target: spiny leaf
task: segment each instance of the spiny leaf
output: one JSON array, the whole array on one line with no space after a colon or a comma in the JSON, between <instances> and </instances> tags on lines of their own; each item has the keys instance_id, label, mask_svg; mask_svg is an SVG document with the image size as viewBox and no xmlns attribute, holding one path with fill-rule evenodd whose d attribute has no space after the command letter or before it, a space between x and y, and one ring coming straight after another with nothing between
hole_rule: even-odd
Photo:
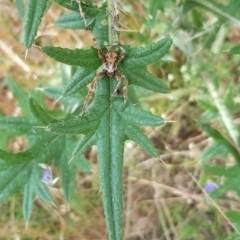
<instances>
[{"instance_id":1,"label":"spiny leaf","mask_svg":"<svg viewBox=\"0 0 240 240\"><path fill-rule=\"evenodd\" d=\"M76 49L72 50L64 48L58 47L56 47L46 46L42 48L42 51L49 56L60 62L71 65L75 66L84 67L91 69L97 69L101 64L101 63L98 57L97 51L95 48L91 48L84 50L80 49Z\"/></svg>"},{"instance_id":2,"label":"spiny leaf","mask_svg":"<svg viewBox=\"0 0 240 240\"><path fill-rule=\"evenodd\" d=\"M68 119L62 120L56 123L50 124L47 126L47 130L56 133L61 134L65 133L66 134L86 134L90 132L88 131L93 131L97 126L99 121L97 117L93 119L87 116L81 117L77 117L75 116Z\"/></svg>"},{"instance_id":3,"label":"spiny leaf","mask_svg":"<svg viewBox=\"0 0 240 240\"><path fill-rule=\"evenodd\" d=\"M54 122L55 121L48 113L45 109L42 108L34 98L30 98L29 101L30 108L32 112L36 119L38 119L41 123L46 124L50 122Z\"/></svg>"},{"instance_id":4,"label":"spiny leaf","mask_svg":"<svg viewBox=\"0 0 240 240\"><path fill-rule=\"evenodd\" d=\"M24 33L24 37L23 41L26 48L30 48L33 42L37 32L38 26L39 28L40 23L45 11L46 11L48 4L48 0L40 0L42 1L36 0L29 0L27 3L27 9L25 18Z\"/></svg>"},{"instance_id":5,"label":"spiny leaf","mask_svg":"<svg viewBox=\"0 0 240 240\"><path fill-rule=\"evenodd\" d=\"M93 80L93 79L96 74L96 70L89 68L78 68L67 85L64 91L63 96L71 95L77 92Z\"/></svg>"},{"instance_id":6,"label":"spiny leaf","mask_svg":"<svg viewBox=\"0 0 240 240\"><path fill-rule=\"evenodd\" d=\"M19 132L26 133L32 130L33 127L38 125L38 123L37 122L32 120L28 118L22 117L0 117L0 127L1 129L12 130Z\"/></svg>"},{"instance_id":7,"label":"spiny leaf","mask_svg":"<svg viewBox=\"0 0 240 240\"><path fill-rule=\"evenodd\" d=\"M150 64L160 60L169 50L169 49L172 44L172 42L171 38L165 38L157 42L149 44L143 47L133 48L126 47L126 52L124 60L119 65L123 70L123 68L128 69L132 69L142 67L144 67Z\"/></svg>"},{"instance_id":8,"label":"spiny leaf","mask_svg":"<svg viewBox=\"0 0 240 240\"><path fill-rule=\"evenodd\" d=\"M153 114L149 112L136 107L137 106L132 105L128 105L122 113L121 115L123 119L124 119L126 123L132 124L136 126L158 126L164 123L164 119L161 118L161 117L154 115Z\"/></svg>"},{"instance_id":9,"label":"spiny leaf","mask_svg":"<svg viewBox=\"0 0 240 240\"><path fill-rule=\"evenodd\" d=\"M7 80L7 84L14 95L17 99L18 103L25 115L26 116L31 117L31 113L28 102L28 95L19 84L12 80L13 79L8 78Z\"/></svg>"},{"instance_id":10,"label":"spiny leaf","mask_svg":"<svg viewBox=\"0 0 240 240\"><path fill-rule=\"evenodd\" d=\"M88 150L91 146L95 144L97 140L97 136L96 133L92 132L88 134L78 142L77 146L75 147L72 154L71 159L75 159L78 156L82 154Z\"/></svg>"},{"instance_id":11,"label":"spiny leaf","mask_svg":"<svg viewBox=\"0 0 240 240\"><path fill-rule=\"evenodd\" d=\"M104 208L106 219L108 231L110 239L118 240L122 239L122 169L124 145L124 127L121 123L120 116L114 111L106 111L103 116L99 125L98 132L98 139L97 143L98 149L99 171L100 177L100 183L102 191Z\"/></svg>"},{"instance_id":12,"label":"spiny leaf","mask_svg":"<svg viewBox=\"0 0 240 240\"><path fill-rule=\"evenodd\" d=\"M70 12L72 13L65 14L59 17L56 22L55 22L57 26L61 28L72 29L83 29L85 28L85 24L83 19L81 17L78 12ZM86 19L87 24L88 24L93 20Z\"/></svg>"},{"instance_id":13,"label":"spiny leaf","mask_svg":"<svg viewBox=\"0 0 240 240\"><path fill-rule=\"evenodd\" d=\"M34 196L33 192L34 188L32 180L28 181L24 187L23 202L23 214L25 222L27 223L29 222L32 211Z\"/></svg>"},{"instance_id":14,"label":"spiny leaf","mask_svg":"<svg viewBox=\"0 0 240 240\"><path fill-rule=\"evenodd\" d=\"M1 203L6 200L12 195L20 188L24 186L24 184L28 181L29 177L29 167L30 167L28 162L24 162L26 163L16 163L11 165L6 169L2 171L0 171L0 180L1 178L0 187L0 201Z\"/></svg>"},{"instance_id":15,"label":"spiny leaf","mask_svg":"<svg viewBox=\"0 0 240 240\"><path fill-rule=\"evenodd\" d=\"M52 204L53 202L53 200L46 186L40 179L35 176L35 180L33 181L35 181L34 190L38 197L47 203Z\"/></svg>"},{"instance_id":16,"label":"spiny leaf","mask_svg":"<svg viewBox=\"0 0 240 240\"><path fill-rule=\"evenodd\" d=\"M159 157L159 154L153 145L151 141L147 138L145 134L142 133L140 129L133 126L127 126L125 134L128 139L133 141L137 143L143 150L147 152L150 156L155 157Z\"/></svg>"},{"instance_id":17,"label":"spiny leaf","mask_svg":"<svg viewBox=\"0 0 240 240\"><path fill-rule=\"evenodd\" d=\"M147 72L147 69L139 68L135 68L137 69L121 69L121 71L125 76L130 84L137 85L143 87L143 88L151 90L155 92L167 93L171 90L170 89L166 83L165 83L160 79L151 74L152 73Z\"/></svg>"}]
</instances>

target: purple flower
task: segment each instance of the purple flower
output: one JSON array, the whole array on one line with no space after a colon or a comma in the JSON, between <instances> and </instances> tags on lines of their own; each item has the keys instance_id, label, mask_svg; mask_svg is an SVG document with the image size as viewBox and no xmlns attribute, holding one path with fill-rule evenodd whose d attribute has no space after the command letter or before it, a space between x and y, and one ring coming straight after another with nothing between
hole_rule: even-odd
<instances>
[{"instance_id":1,"label":"purple flower","mask_svg":"<svg viewBox=\"0 0 240 240\"><path fill-rule=\"evenodd\" d=\"M52 181L52 172L50 167L47 167L44 171L42 177L42 181L47 184L51 183Z\"/></svg>"},{"instance_id":2,"label":"purple flower","mask_svg":"<svg viewBox=\"0 0 240 240\"><path fill-rule=\"evenodd\" d=\"M204 188L207 193L211 193L215 190L217 186L216 183L210 180L205 184Z\"/></svg>"}]
</instances>

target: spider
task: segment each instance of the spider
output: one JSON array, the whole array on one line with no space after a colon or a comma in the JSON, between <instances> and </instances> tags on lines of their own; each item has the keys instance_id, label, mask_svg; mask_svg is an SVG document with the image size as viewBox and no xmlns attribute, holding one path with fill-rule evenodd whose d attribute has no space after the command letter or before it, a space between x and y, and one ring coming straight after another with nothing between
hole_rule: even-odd
<instances>
[{"instance_id":1,"label":"spider","mask_svg":"<svg viewBox=\"0 0 240 240\"><path fill-rule=\"evenodd\" d=\"M83 105L83 113L84 113L89 103L92 98L96 88L98 82L102 77L107 76L111 78L115 77L117 81L117 84L111 96L111 99L117 92L123 80L123 82L124 88L123 86L122 92L124 100L124 106L125 106L127 98L127 92L128 82L126 78L117 68L119 63L124 59L124 55L125 51L122 47L120 47L121 51L120 55L115 51L110 46L105 54L103 53L101 48L97 48L98 52L98 56L101 61L102 61L103 65L103 69L99 72L96 75L93 79L89 90Z\"/></svg>"}]
</instances>

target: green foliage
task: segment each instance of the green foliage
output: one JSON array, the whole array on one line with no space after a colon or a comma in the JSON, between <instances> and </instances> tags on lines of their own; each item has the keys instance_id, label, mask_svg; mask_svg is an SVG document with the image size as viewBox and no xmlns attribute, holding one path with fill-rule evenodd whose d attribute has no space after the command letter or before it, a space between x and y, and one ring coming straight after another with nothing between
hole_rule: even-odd
<instances>
[{"instance_id":1,"label":"green foliage","mask_svg":"<svg viewBox=\"0 0 240 240\"><path fill-rule=\"evenodd\" d=\"M162 118L153 114L134 105L128 100L126 105L121 94L112 95L117 83L116 75L111 76L105 75L98 82L93 102L87 113L81 114L81 108L61 113L62 117L59 121L59 113L49 111L40 101L45 97L34 91L28 100L26 93L14 81L9 81L8 85L18 100L25 117L0 117L1 129L14 130L25 136L28 141L27 149L23 152L15 154L1 150L0 178L2 179L0 189L0 201L3 202L18 190L22 189L24 194L23 203L23 213L25 220L29 223L35 197L38 197L49 203L53 201L48 191L49 183L44 180L43 170L41 169L42 163L59 167L61 183L66 200L70 201L73 194L76 166L82 166L89 171L88 167L82 156L92 145L97 145L98 152L99 177L109 238L113 240L122 239L122 176L124 145L125 140L131 140L137 143L150 155L154 157L159 157L159 153L142 131L141 126L159 126L165 122ZM120 45L119 41L111 47L119 54L120 49L125 49L124 58L117 66L118 71L126 77L129 85L137 85L150 90L162 93L170 92L168 85L148 71L148 65L159 61L168 51L172 43L171 38L164 38L159 41L140 47L134 48L127 45ZM81 97L76 99L81 107L83 99L81 90L85 88L104 67L104 63L99 58L97 49L93 47L86 49L76 49L72 50L59 47L44 46L41 51L60 62L77 67L66 87L62 94L57 93L55 96L65 105L69 105L76 93ZM113 7L105 4L99 7L92 4L87 4L76 1L65 1L55 0L60 5L72 11L62 16L55 22L60 28L83 29L87 28L94 34L97 43L104 53L108 52L109 46L105 47L110 38L112 30L107 24L112 15L107 13L107 7ZM48 6L48 1L28 1L24 29L24 44L28 49L32 45L42 18ZM82 18L81 9L86 19L87 26ZM50 167L46 167L48 172Z\"/></svg>"},{"instance_id":2,"label":"green foliage","mask_svg":"<svg viewBox=\"0 0 240 240\"><path fill-rule=\"evenodd\" d=\"M167 31L175 27L181 28L188 38L185 43L182 37L175 37L175 46L184 51L187 61L181 67L175 77L179 77L178 84L187 89L194 81L200 94L192 94L193 98L202 107L203 112L197 121L201 129L211 141L202 152L201 159L206 174L216 179L217 187L210 195L215 202L231 190L240 195L240 190L238 182L240 154L239 150L240 138L240 129L235 120L240 108L238 99L240 88L232 84L227 84L227 89L223 94L219 87L224 71L224 66L219 73L215 67L216 59L220 58L225 51L230 56L239 54L239 44L232 46L221 44L226 38L222 32L229 22L239 25L239 1L230 0L225 4L212 0L189 0L177 1L181 9L182 19L178 21L168 12L168 8L175 8L176 1L151 1L143 3L149 18L145 20L146 30L136 36L148 45L137 47L119 43L118 5L111 6L111 1L98 5L88 1L67 0L37 1L28 0L26 6L23 44L28 48L32 46L42 19L52 1L65 8L66 12L56 20L55 25L63 29L84 30L90 31L96 39L97 46L86 49L69 49L51 46L43 46L41 51L55 60L71 66L72 70L70 80L62 73L63 89L52 87L44 88L42 92L34 91L29 96L20 86L10 79L6 83L16 98L23 113L22 117L0 117L0 129L5 134L1 139L0 162L0 202L4 202L18 191L23 192L23 215L26 222L30 221L34 201L36 197L50 204L55 203L48 189L54 188L51 174L49 182L43 179L46 173L42 166L46 165L48 170L53 166L60 178L65 200L70 202L73 195L75 177L78 169L89 173L92 169L83 155L95 144L98 150L99 179L109 240L121 240L123 228L122 217L123 208L122 197L123 190L122 179L124 148L125 141L130 140L139 145L148 155L158 158L159 152L141 129L146 126L156 127L165 123L162 118L133 104L130 96L126 103L123 95L125 86L120 85L118 92L114 91L118 83L116 75L109 76L105 74L98 82L91 103L86 112L82 112L87 87L106 65L99 57L97 48L105 54L112 48L119 55L124 49L124 57L117 65L118 73L125 77L130 87L138 86L141 91L148 90L159 93L168 93L171 87L149 70L149 64L159 64L159 60L165 56L172 44L172 38L166 37L154 42L149 41L156 33L152 28L153 24L159 33L161 30L158 19L164 18L158 14L166 12L168 17L163 20L174 19L174 24L169 23ZM225 219L232 223L234 232L224 239L239 239L239 213L235 211L224 211ZM23 136L26 140L25 150L18 153L11 153L6 143L16 136ZM181 238L199 237L198 222L194 225L185 226L181 234ZM58 101L62 104L64 108L51 111L43 103L46 96ZM23 1L15 1L20 17L23 13ZM211 22L208 18L212 13L217 21ZM188 35L188 31L196 35ZM185 69L190 66L189 73ZM210 72L210 77L205 72ZM197 52L197 58L193 55Z\"/></svg>"}]
</instances>

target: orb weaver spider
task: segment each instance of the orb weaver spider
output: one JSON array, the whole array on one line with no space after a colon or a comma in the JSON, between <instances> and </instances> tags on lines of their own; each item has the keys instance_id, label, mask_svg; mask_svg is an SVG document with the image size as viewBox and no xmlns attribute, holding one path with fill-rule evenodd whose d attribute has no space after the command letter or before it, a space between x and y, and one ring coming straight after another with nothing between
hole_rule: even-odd
<instances>
[{"instance_id":1,"label":"orb weaver spider","mask_svg":"<svg viewBox=\"0 0 240 240\"><path fill-rule=\"evenodd\" d=\"M118 81L117 82L116 86L111 96L111 99L117 92L123 80L123 83L124 87L122 88L122 92L124 100L124 106L125 106L127 98L127 92L128 82L125 76L117 69L118 65L124 58L125 51L121 46L120 48L121 52L118 54L111 46L107 48L107 52L104 54L101 48L97 48L98 54L99 59L102 61L103 65L103 69L99 72L96 75L93 79L83 105L83 113L84 113L89 103L92 98L96 88L98 81L105 76L107 76L110 78L114 78Z\"/></svg>"}]
</instances>

